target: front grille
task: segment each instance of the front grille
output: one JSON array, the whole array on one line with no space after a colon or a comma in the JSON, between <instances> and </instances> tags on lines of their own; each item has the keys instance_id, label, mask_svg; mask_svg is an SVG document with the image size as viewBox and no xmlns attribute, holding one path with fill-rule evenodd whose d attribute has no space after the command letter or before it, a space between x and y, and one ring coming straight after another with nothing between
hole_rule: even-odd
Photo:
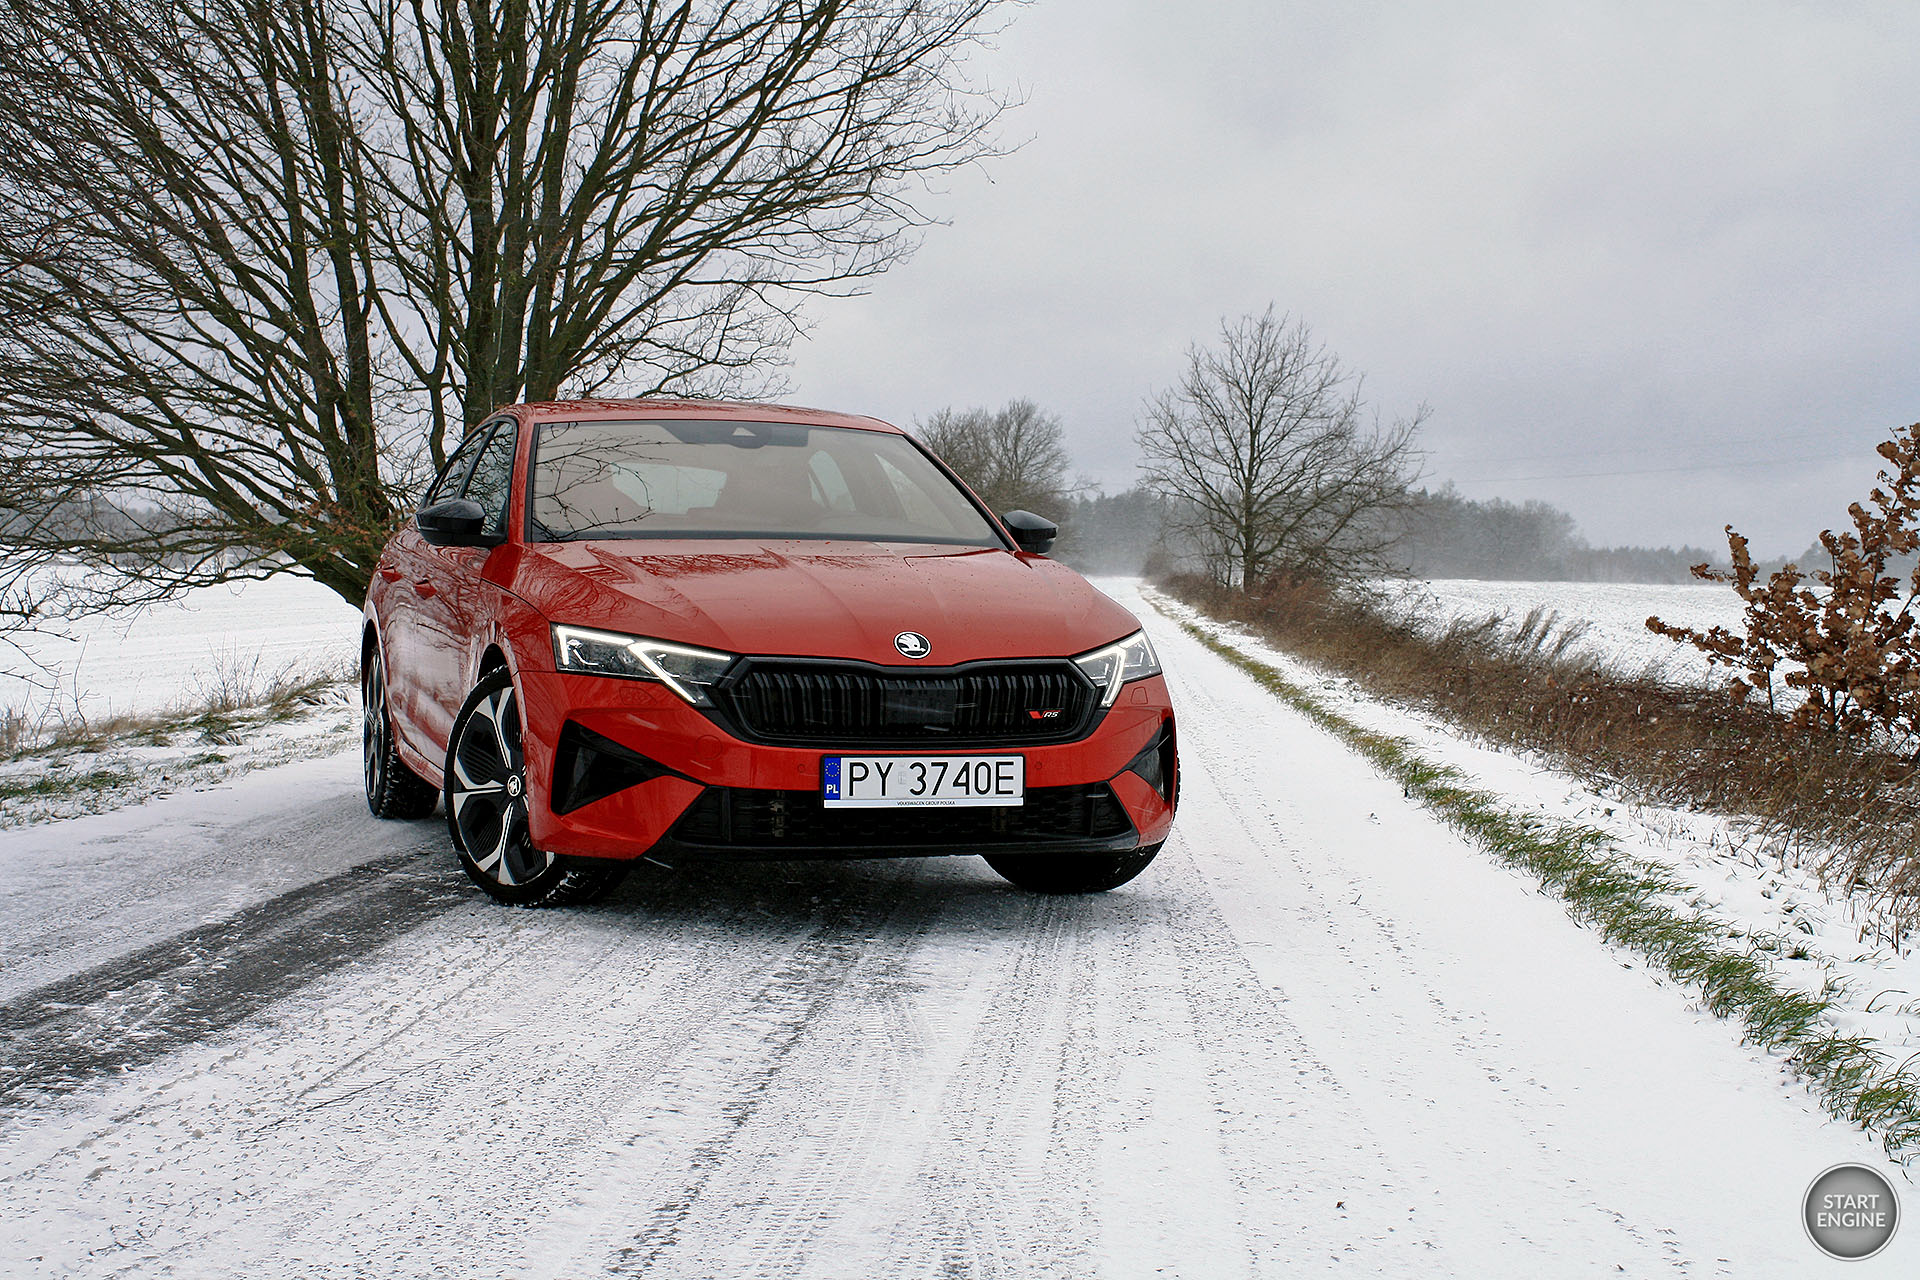
<instances>
[{"instance_id":1,"label":"front grille","mask_svg":"<svg viewBox=\"0 0 1920 1280\"><path fill-rule=\"evenodd\" d=\"M711 787L702 793L676 823L670 836L682 845L722 849L732 847L803 851L962 846L1037 845L1115 838L1132 832L1132 825L1107 783L1030 789L1018 807L826 808L817 792Z\"/></svg>"},{"instance_id":2,"label":"front grille","mask_svg":"<svg viewBox=\"0 0 1920 1280\"><path fill-rule=\"evenodd\" d=\"M1098 708L1095 688L1070 662L984 664L924 673L845 663L755 659L716 693L726 714L747 737L774 743L837 746L923 744L988 744L1004 746L1069 741L1085 733Z\"/></svg>"}]
</instances>

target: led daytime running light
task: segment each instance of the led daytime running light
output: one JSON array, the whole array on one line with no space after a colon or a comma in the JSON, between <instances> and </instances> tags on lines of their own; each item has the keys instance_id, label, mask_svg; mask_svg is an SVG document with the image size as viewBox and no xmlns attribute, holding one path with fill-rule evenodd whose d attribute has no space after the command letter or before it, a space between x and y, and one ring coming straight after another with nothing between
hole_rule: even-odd
<instances>
[{"instance_id":1,"label":"led daytime running light","mask_svg":"<svg viewBox=\"0 0 1920 1280\"><path fill-rule=\"evenodd\" d=\"M719 678L734 661L734 655L640 637L556 624L553 628L556 670L622 678L656 680L693 706L712 706L704 686ZM641 669L636 671L619 671L594 666L591 661L570 651L574 645L617 649ZM680 658L694 664L711 664L714 673L709 680L697 680L683 671L678 675L663 664L662 659Z\"/></svg>"},{"instance_id":2,"label":"led daytime running light","mask_svg":"<svg viewBox=\"0 0 1920 1280\"><path fill-rule=\"evenodd\" d=\"M1112 707L1125 683L1161 673L1161 668L1150 643L1142 632L1138 632L1114 644L1075 659L1076 664L1096 683L1105 682L1100 706Z\"/></svg>"}]
</instances>

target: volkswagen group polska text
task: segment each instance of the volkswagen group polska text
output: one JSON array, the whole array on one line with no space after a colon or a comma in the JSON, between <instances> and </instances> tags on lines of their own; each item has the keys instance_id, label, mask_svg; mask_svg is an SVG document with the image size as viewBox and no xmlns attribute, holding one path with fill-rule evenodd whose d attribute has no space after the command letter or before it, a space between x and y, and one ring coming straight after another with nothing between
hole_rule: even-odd
<instances>
[{"instance_id":1,"label":"volkswagen group polska text","mask_svg":"<svg viewBox=\"0 0 1920 1280\"><path fill-rule=\"evenodd\" d=\"M869 418L758 404L655 400L563 402L506 407L469 435L381 556L366 603L362 671L366 797L376 816L424 818L443 798L456 851L470 876L495 899L532 906L581 900L607 889L638 856L828 858L978 854L1014 884L1048 893L1105 891L1140 874L1169 835L1179 783L1174 716L1155 653L1133 617L1070 569L1045 557L1057 530L1030 512L990 513L940 461L901 430Z\"/></svg>"}]
</instances>

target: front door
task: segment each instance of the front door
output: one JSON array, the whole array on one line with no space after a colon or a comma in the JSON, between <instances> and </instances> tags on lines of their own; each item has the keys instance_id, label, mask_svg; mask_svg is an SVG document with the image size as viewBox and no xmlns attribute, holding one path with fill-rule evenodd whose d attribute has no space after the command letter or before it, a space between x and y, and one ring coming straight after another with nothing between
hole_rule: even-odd
<instances>
[{"instance_id":1,"label":"front door","mask_svg":"<svg viewBox=\"0 0 1920 1280\"><path fill-rule=\"evenodd\" d=\"M422 720L443 752L451 733L453 721L476 679L480 651L493 631L494 588L482 578L488 559L501 548L427 547L427 551L437 557L436 579L441 589L429 604L442 625L445 640L428 672L430 706L422 708ZM477 503L487 514L484 532L504 540L516 447L516 428L511 421L500 424L485 444L457 495Z\"/></svg>"}]
</instances>

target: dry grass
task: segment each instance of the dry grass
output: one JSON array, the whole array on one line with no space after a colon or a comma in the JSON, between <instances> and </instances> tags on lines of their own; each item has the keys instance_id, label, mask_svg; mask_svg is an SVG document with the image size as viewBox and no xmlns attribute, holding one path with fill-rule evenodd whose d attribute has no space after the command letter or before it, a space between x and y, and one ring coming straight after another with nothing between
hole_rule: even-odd
<instances>
[{"instance_id":1,"label":"dry grass","mask_svg":"<svg viewBox=\"0 0 1920 1280\"><path fill-rule=\"evenodd\" d=\"M220 663L175 705L153 713L88 716L77 705L64 707L54 703L34 714L11 708L0 710L0 760L16 760L31 755L98 750L112 743L141 738L150 745L165 746L183 734L208 745L237 743L242 722L277 722L295 717L323 700L331 688L356 676L354 670L301 668L293 665L264 669L258 659L231 658Z\"/></svg>"},{"instance_id":2,"label":"dry grass","mask_svg":"<svg viewBox=\"0 0 1920 1280\"><path fill-rule=\"evenodd\" d=\"M1722 695L1646 676L1619 675L1578 651L1579 629L1538 610L1516 627L1494 621L1456 624L1433 636L1361 596L1338 594L1317 583L1276 584L1256 593L1234 592L1197 579L1175 578L1162 584L1175 595L1215 616L1241 622L1291 654L1362 682L1376 695L1434 712L1501 745L1543 752L1574 772L1647 802L1704 809L1751 819L1793 848L1818 848L1817 870L1847 892L1864 892L1900 935L1920 923L1920 773L1914 764L1836 735L1797 730L1759 705L1740 706Z\"/></svg>"}]
</instances>

